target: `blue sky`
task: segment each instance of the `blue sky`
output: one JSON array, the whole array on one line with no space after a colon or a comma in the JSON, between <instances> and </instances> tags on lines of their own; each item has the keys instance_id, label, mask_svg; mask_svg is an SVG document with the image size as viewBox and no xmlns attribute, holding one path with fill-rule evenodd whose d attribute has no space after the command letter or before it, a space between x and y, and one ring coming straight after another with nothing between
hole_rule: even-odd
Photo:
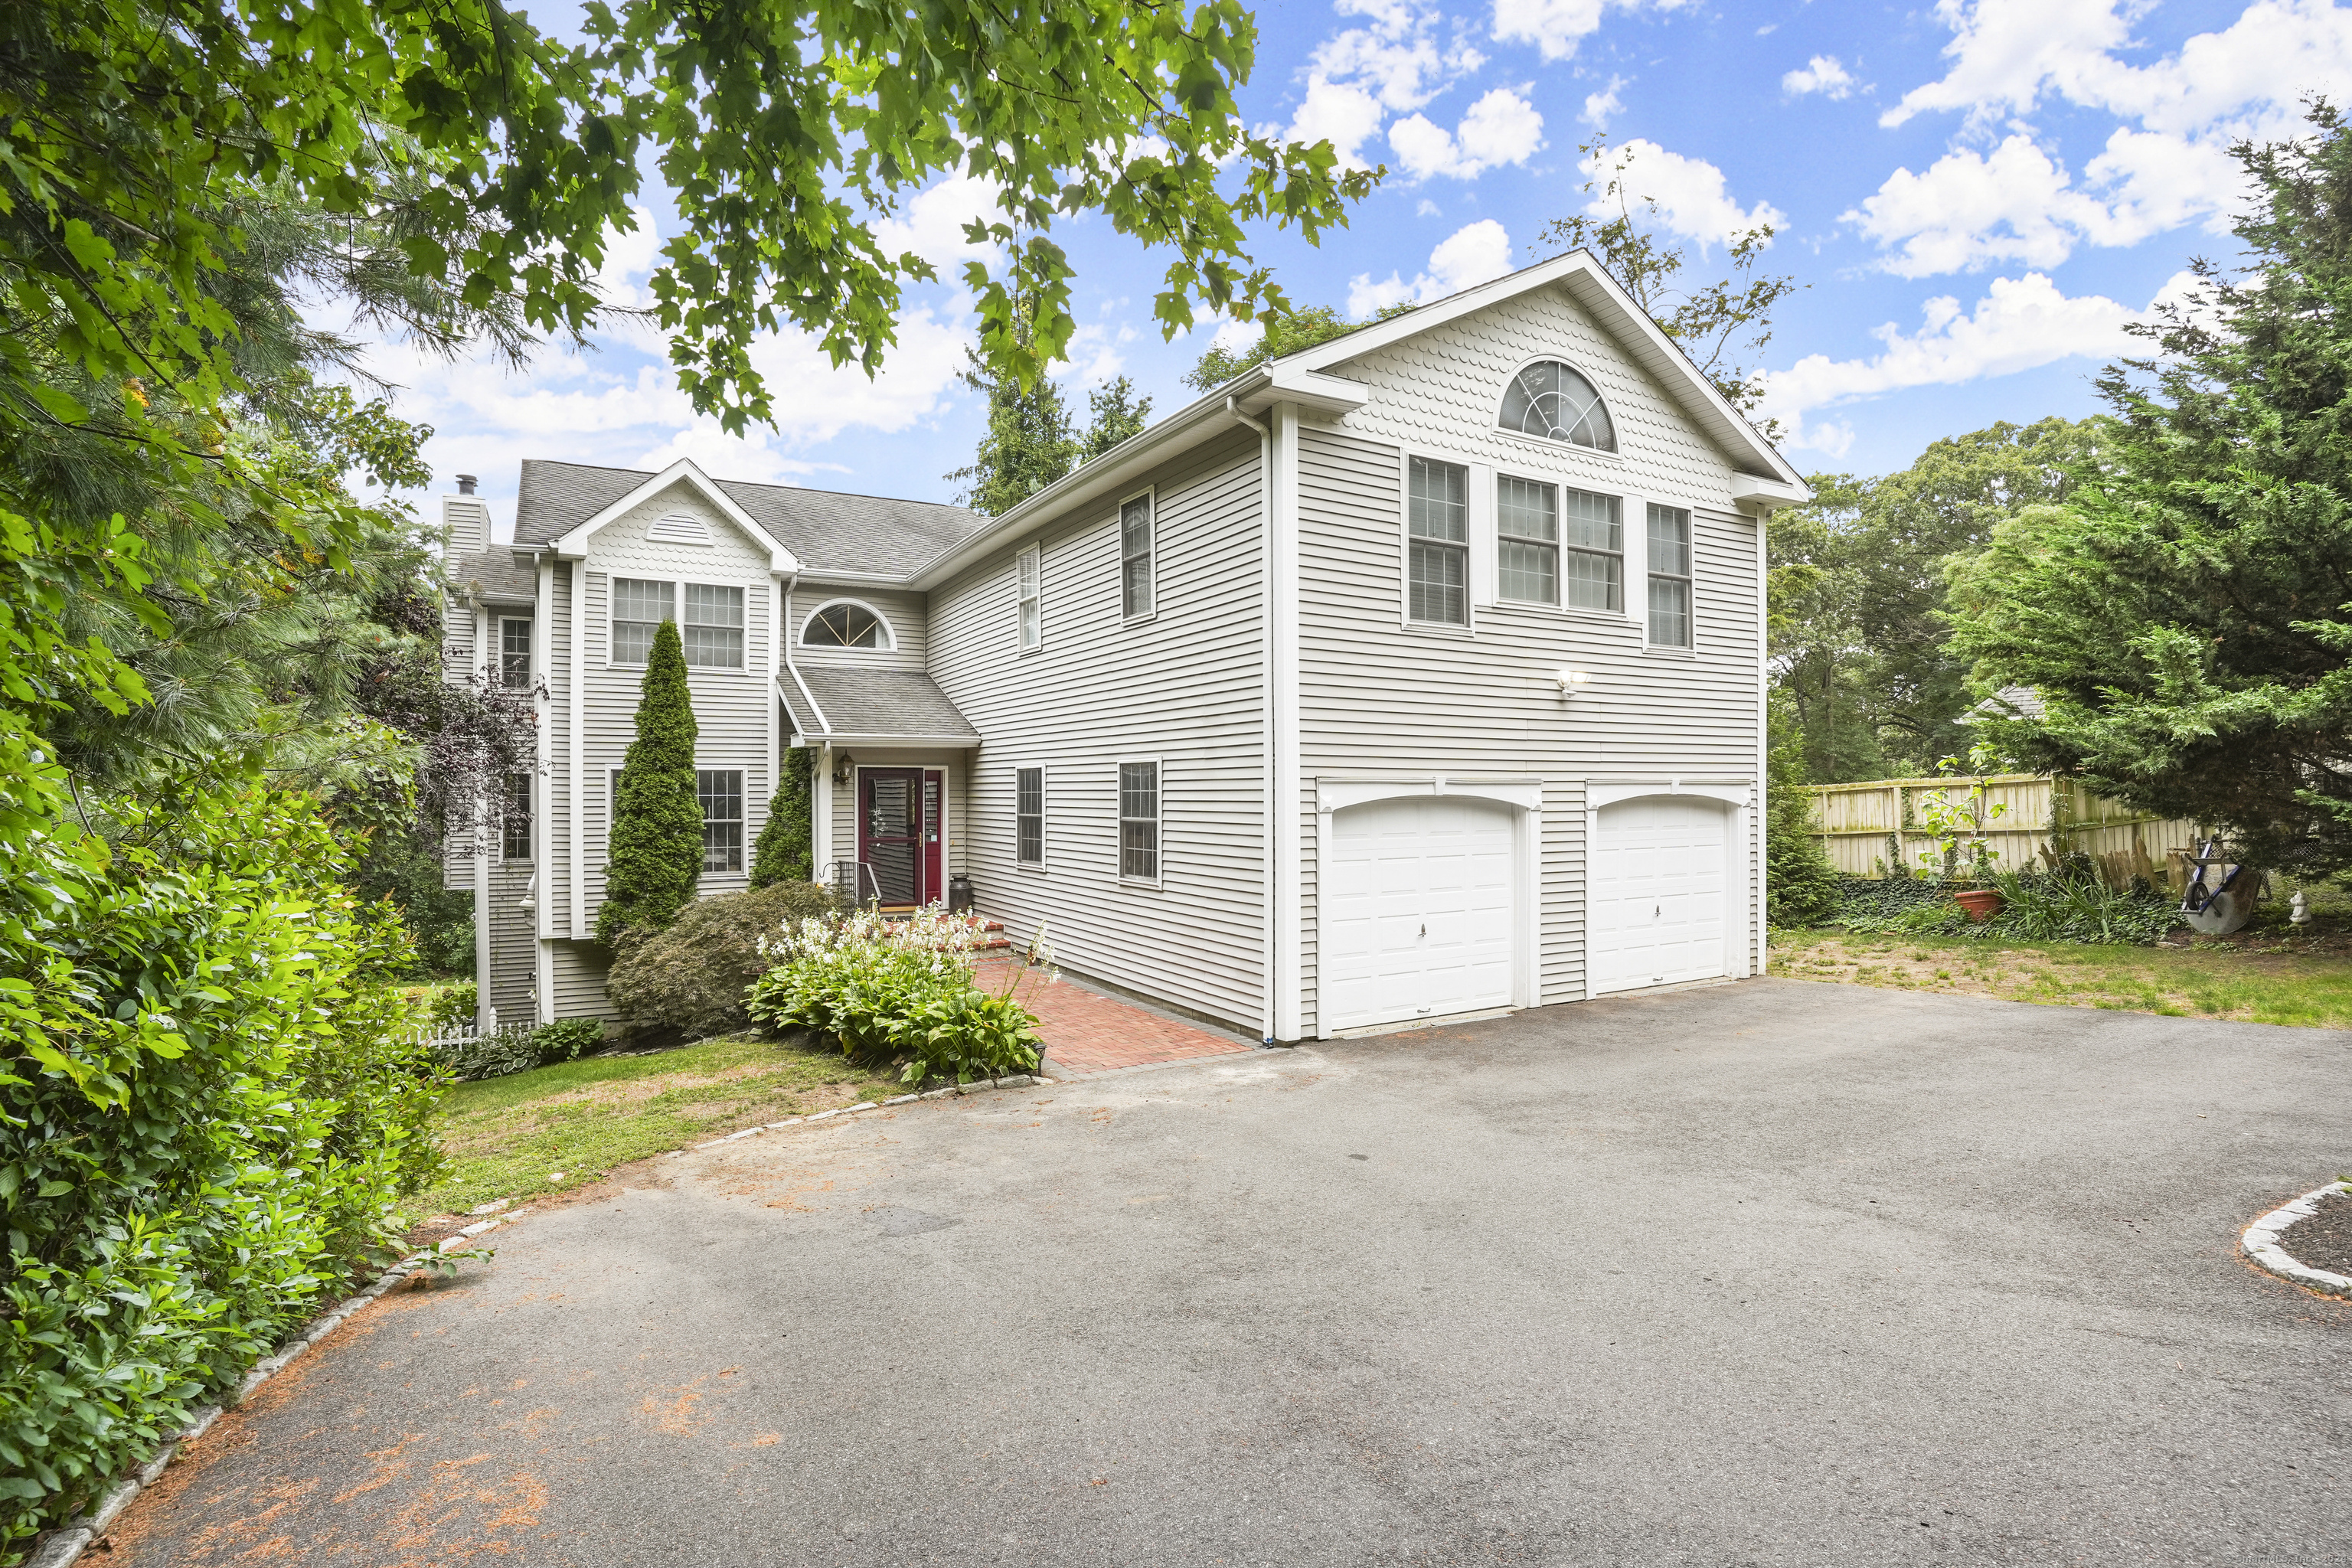
<instances>
[{"instance_id":1,"label":"blue sky","mask_svg":"<svg viewBox=\"0 0 2352 1568\"><path fill-rule=\"evenodd\" d=\"M1362 314L1394 299L1432 298L1524 264L1546 220L1586 210L1591 170L1580 150L1603 132L1705 279L1721 275L1724 234L1767 220L1779 231L1766 265L1808 286L1781 307L1761 364L1798 468L1876 473L1904 467L1936 437L2094 407L2089 380L2195 255L2234 257L2225 220L2243 199L2229 143L2293 134L2306 92L2352 100L2352 9L2316 0L2262 0L2253 5L2093 0L1947 0L1911 7L1832 0L1490 0L1476 6L1344 0L1261 5L1259 66L1243 99L1248 118L1390 169L1379 189L1320 249L1272 232L1257 246L1295 299ZM950 500L981 426L979 403L954 380L969 334L967 300L944 284L910 290L898 348L878 379L831 368L804 341L780 337L759 351L779 404L779 428L738 440L689 416L666 375L661 342L644 332L607 334L589 354L546 350L521 376L478 362L439 366L386 347L376 364L402 387L401 412L436 428L427 453L438 475L474 471L507 525L520 462L532 457L654 468L688 454L721 477ZM1220 329L1213 323L1164 342L1150 311L1161 259L1084 219L1057 233L1079 271L1081 337L1063 374L1077 406L1086 385L1125 373L1166 413L1190 398L1178 380ZM944 263L963 259L961 220L985 195L952 181L912 203L890 237ZM673 218L656 200L606 268L611 293L630 300ZM571 12L533 8L541 26L568 31Z\"/></svg>"}]
</instances>

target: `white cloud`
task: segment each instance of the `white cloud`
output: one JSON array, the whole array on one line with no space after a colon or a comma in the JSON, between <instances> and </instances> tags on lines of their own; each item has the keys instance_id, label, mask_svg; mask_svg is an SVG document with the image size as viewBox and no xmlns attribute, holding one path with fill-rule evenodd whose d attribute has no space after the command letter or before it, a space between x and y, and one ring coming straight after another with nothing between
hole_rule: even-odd
<instances>
[{"instance_id":1,"label":"white cloud","mask_svg":"<svg viewBox=\"0 0 2352 1568\"><path fill-rule=\"evenodd\" d=\"M1596 149L1583 163L1587 174L1595 176L1599 186L1587 210L1592 216L1615 216L1618 198L1608 187L1617 182L1633 205L1650 199L1657 203L1659 221L1675 233L1699 242L1703 247L1759 226L1784 227L1788 216L1763 200L1744 210L1729 195L1724 172L1709 163L1675 153L1645 139L1635 139L1615 149L1605 170L1601 165L1603 153Z\"/></svg>"},{"instance_id":2,"label":"white cloud","mask_svg":"<svg viewBox=\"0 0 2352 1568\"><path fill-rule=\"evenodd\" d=\"M1925 302L1920 331L1907 334L1891 321L1874 330L1884 352L1866 359L1833 361L1824 354L1809 355L1784 371L1767 372L1761 414L1780 419L1795 433L1790 445L1812 445L1839 437L1805 424L1804 415L1839 404L1919 386L1954 384L2024 371L2075 356L2104 357L2134 351L2136 342L2123 329L2131 321L2148 319L2154 308L2133 310L2103 296L2067 298L2042 274L2034 271L2016 279L1995 279L1972 311L1964 314L1958 300L1946 295ZM2158 301L2179 298L2190 280L2185 272L2175 276L2157 296Z\"/></svg>"},{"instance_id":3,"label":"white cloud","mask_svg":"<svg viewBox=\"0 0 2352 1568\"><path fill-rule=\"evenodd\" d=\"M1370 166L1360 152L1363 142L1378 132L1391 113L1418 110L1455 79L1484 64L1484 56L1459 38L1442 46L1437 32L1444 18L1434 6L1408 0L1338 0L1339 14L1363 17L1368 25L1344 29L1318 44L1309 60L1304 94L1283 137L1293 142L1330 141L1348 167Z\"/></svg>"},{"instance_id":4,"label":"white cloud","mask_svg":"<svg viewBox=\"0 0 2352 1568\"><path fill-rule=\"evenodd\" d=\"M945 274L949 268L974 258L993 268L1001 259L1001 248L993 240L973 245L965 238L964 226L971 222L994 222L1003 216L996 205L996 191L990 182L958 173L929 186L904 203L899 214L876 224L873 236L886 257L911 251Z\"/></svg>"},{"instance_id":5,"label":"white cloud","mask_svg":"<svg viewBox=\"0 0 2352 1568\"><path fill-rule=\"evenodd\" d=\"M1429 217L1441 216L1442 210L1436 203L1425 197L1419 200L1416 205L1415 214L1416 217Z\"/></svg>"},{"instance_id":6,"label":"white cloud","mask_svg":"<svg viewBox=\"0 0 2352 1568\"><path fill-rule=\"evenodd\" d=\"M1478 100L1451 134L1419 113L1395 123L1390 130L1390 144L1415 181L1439 174L1471 180L1492 166L1524 163L1542 144L1542 116L1518 90L1498 87Z\"/></svg>"},{"instance_id":7,"label":"white cloud","mask_svg":"<svg viewBox=\"0 0 2352 1568\"><path fill-rule=\"evenodd\" d=\"M1648 5L1662 12L1675 9L1691 0L1494 0L1493 36L1500 41L1534 43L1547 61L1573 57L1582 40L1600 27L1609 9L1633 11Z\"/></svg>"},{"instance_id":8,"label":"white cloud","mask_svg":"<svg viewBox=\"0 0 2352 1568\"><path fill-rule=\"evenodd\" d=\"M1874 195L1843 217L1882 246L1895 250L1881 265L1903 276L1917 277L2006 261L2049 268L2066 258L2081 228L2104 223L2105 208L2095 199L2070 188L2069 174L2024 134L2007 137L1988 157L1968 149L1948 153L1919 175L1900 168Z\"/></svg>"},{"instance_id":9,"label":"white cloud","mask_svg":"<svg viewBox=\"0 0 2352 1568\"><path fill-rule=\"evenodd\" d=\"M2121 68L2109 53L2128 42L2128 23L2116 0L1937 0L1937 15L1957 36L1943 52L1952 65L1942 80L1913 89L1880 117L1883 124L1895 127L1923 111L1966 110L1979 124L2032 110L2046 83L2078 102L2092 101L2092 80Z\"/></svg>"},{"instance_id":10,"label":"white cloud","mask_svg":"<svg viewBox=\"0 0 2352 1568\"><path fill-rule=\"evenodd\" d=\"M1354 85L1332 82L1318 77L1310 79L1301 103L1284 135L1288 142L1303 143L1329 140L1344 167L1366 168L1370 164L1359 154L1362 142L1378 130L1385 114L1376 95Z\"/></svg>"},{"instance_id":11,"label":"white cloud","mask_svg":"<svg viewBox=\"0 0 2352 1568\"><path fill-rule=\"evenodd\" d=\"M1817 55L1811 58L1806 67L1785 73L1781 80L1782 91L1798 96L1817 93L1832 100L1842 100L1850 95L1856 84L1855 79L1836 57Z\"/></svg>"},{"instance_id":12,"label":"white cloud","mask_svg":"<svg viewBox=\"0 0 2352 1568\"><path fill-rule=\"evenodd\" d=\"M1433 248L1427 269L1409 283L1393 272L1387 279L1375 282L1368 272L1350 279L1348 314L1360 321L1388 306L1410 301L1426 303L1496 278L1513 270L1512 248L1504 226L1495 219L1483 219L1466 226Z\"/></svg>"},{"instance_id":13,"label":"white cloud","mask_svg":"<svg viewBox=\"0 0 2352 1568\"><path fill-rule=\"evenodd\" d=\"M1613 75L1605 88L1586 97L1580 118L1597 128L1604 129L1609 120L1622 112L1624 105L1620 96L1621 89L1627 84L1626 79Z\"/></svg>"}]
</instances>

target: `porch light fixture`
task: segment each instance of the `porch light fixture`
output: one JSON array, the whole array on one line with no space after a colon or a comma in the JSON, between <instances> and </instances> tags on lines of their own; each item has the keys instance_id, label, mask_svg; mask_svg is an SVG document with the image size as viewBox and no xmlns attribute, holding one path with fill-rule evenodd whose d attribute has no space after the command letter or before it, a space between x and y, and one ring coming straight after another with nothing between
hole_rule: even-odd
<instances>
[{"instance_id":1,"label":"porch light fixture","mask_svg":"<svg viewBox=\"0 0 2352 1568\"><path fill-rule=\"evenodd\" d=\"M1563 698L1572 697L1578 689L1590 683L1591 678L1588 672L1571 667L1559 668L1555 675L1560 693Z\"/></svg>"},{"instance_id":2,"label":"porch light fixture","mask_svg":"<svg viewBox=\"0 0 2352 1568\"><path fill-rule=\"evenodd\" d=\"M833 779L835 784L845 785L850 782L855 763L854 757L845 750L837 755Z\"/></svg>"}]
</instances>

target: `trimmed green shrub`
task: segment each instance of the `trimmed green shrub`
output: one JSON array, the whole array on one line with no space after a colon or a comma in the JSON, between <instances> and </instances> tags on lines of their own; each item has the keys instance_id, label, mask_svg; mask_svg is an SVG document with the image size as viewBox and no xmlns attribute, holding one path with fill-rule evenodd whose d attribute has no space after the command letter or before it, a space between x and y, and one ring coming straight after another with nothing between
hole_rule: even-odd
<instances>
[{"instance_id":1,"label":"trimmed green shrub","mask_svg":"<svg viewBox=\"0 0 2352 1568\"><path fill-rule=\"evenodd\" d=\"M396 1197L423 1184L439 1161L426 1126L438 1091L395 978L413 960L404 933L385 907L362 905L341 891L349 858L305 797L257 790L172 793L120 806L110 845L36 837L19 847L0 892L0 1206L5 1208L6 1319L0 1326L0 1549L72 1516L345 1288L351 1271L396 1240L385 1230Z\"/></svg>"},{"instance_id":2,"label":"trimmed green shrub","mask_svg":"<svg viewBox=\"0 0 2352 1568\"><path fill-rule=\"evenodd\" d=\"M749 882L754 890L786 882L807 882L813 875L813 803L812 776L814 752L808 748L793 748L784 752L780 785L770 804L768 818L757 840Z\"/></svg>"},{"instance_id":3,"label":"trimmed green shrub","mask_svg":"<svg viewBox=\"0 0 2352 1568\"><path fill-rule=\"evenodd\" d=\"M1805 773L1801 747L1795 741L1775 748L1770 756L1768 780L1766 862L1768 924L1776 927L1801 927L1823 924L1836 913L1839 878L1822 844L1809 832L1814 799L1804 787Z\"/></svg>"},{"instance_id":4,"label":"trimmed green shrub","mask_svg":"<svg viewBox=\"0 0 2352 1568\"><path fill-rule=\"evenodd\" d=\"M575 1060L583 1053L601 1047L605 1038L605 1026L602 1020L590 1018L560 1019L540 1027L532 1033L531 1043L541 1065Z\"/></svg>"},{"instance_id":5,"label":"trimmed green shrub","mask_svg":"<svg viewBox=\"0 0 2352 1568\"><path fill-rule=\"evenodd\" d=\"M616 947L625 930L664 930L694 895L703 859L703 815L697 789L695 757L698 734L679 635L675 622L664 621L657 630L641 685L635 735L618 778L610 838L604 901L598 913L596 935L608 947Z\"/></svg>"},{"instance_id":6,"label":"trimmed green shrub","mask_svg":"<svg viewBox=\"0 0 2352 1568\"><path fill-rule=\"evenodd\" d=\"M846 1058L905 1061L902 1080L912 1086L938 1077L961 1082L1036 1068L1040 1054L1034 1019L1005 993L992 995L975 986L969 952L974 938L971 923L949 917L933 907L904 921L862 912L836 921L807 921L794 935L785 959L752 987L748 1007L752 1018L774 1027L809 1027L834 1037Z\"/></svg>"},{"instance_id":7,"label":"trimmed green shrub","mask_svg":"<svg viewBox=\"0 0 2352 1568\"><path fill-rule=\"evenodd\" d=\"M438 1027L462 1024L473 1019L478 1009L478 987L477 982L466 981L440 986L431 993L432 1023Z\"/></svg>"},{"instance_id":8,"label":"trimmed green shrub","mask_svg":"<svg viewBox=\"0 0 2352 1568\"><path fill-rule=\"evenodd\" d=\"M746 1007L746 991L778 961L761 951L762 942L780 948L805 920L830 918L835 909L826 890L803 880L698 900L684 910L667 931L625 943L607 978L607 994L633 1026L677 1030L688 1038L699 1038L743 1028L752 1022Z\"/></svg>"}]
</instances>

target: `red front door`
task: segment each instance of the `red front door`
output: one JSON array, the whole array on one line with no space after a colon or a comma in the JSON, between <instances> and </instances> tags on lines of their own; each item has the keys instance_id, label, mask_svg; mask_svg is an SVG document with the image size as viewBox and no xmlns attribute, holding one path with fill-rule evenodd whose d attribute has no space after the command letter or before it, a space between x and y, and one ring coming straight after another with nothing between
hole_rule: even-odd
<instances>
[{"instance_id":1,"label":"red front door","mask_svg":"<svg viewBox=\"0 0 2352 1568\"><path fill-rule=\"evenodd\" d=\"M944 772L909 768L861 768L859 772L858 857L871 868L883 907L908 907L931 902L942 896L941 850Z\"/></svg>"}]
</instances>

